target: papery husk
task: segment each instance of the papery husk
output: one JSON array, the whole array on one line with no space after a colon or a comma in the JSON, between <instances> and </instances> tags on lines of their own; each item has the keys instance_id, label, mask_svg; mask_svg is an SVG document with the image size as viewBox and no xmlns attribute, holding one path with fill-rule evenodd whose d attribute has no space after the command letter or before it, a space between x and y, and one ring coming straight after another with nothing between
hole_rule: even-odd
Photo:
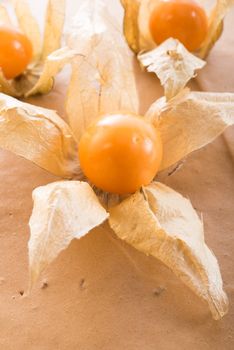
<instances>
[{"instance_id":1,"label":"papery husk","mask_svg":"<svg viewBox=\"0 0 234 350\"><path fill-rule=\"evenodd\" d=\"M64 47L53 52L48 56L46 58L44 62L40 67L36 67L31 70L31 74L35 76L38 74L38 69L42 68L39 74L39 78L32 88L28 91L24 93L26 97L37 94L45 94L49 92L52 88L54 83L54 78L63 68L66 64L70 62L75 57L77 53L73 50L72 50L67 47ZM33 72L35 68L35 73Z\"/></svg>"},{"instance_id":2,"label":"papery husk","mask_svg":"<svg viewBox=\"0 0 234 350\"><path fill-rule=\"evenodd\" d=\"M124 16L123 28L125 37L131 49L136 53L140 52L139 43L139 37L138 18L138 14L141 1L142 0L120 0L121 3L125 11Z\"/></svg>"},{"instance_id":3,"label":"papery husk","mask_svg":"<svg viewBox=\"0 0 234 350\"><path fill-rule=\"evenodd\" d=\"M31 105L17 100L4 94L0 94L0 147L12 152L23 157L55 175L67 178L80 175L80 172L77 151L77 146L69 126L59 117L55 111Z\"/></svg>"},{"instance_id":4,"label":"papery husk","mask_svg":"<svg viewBox=\"0 0 234 350\"><path fill-rule=\"evenodd\" d=\"M4 6L0 4L0 25L4 25L9 26L11 25L11 20L5 7L6 6Z\"/></svg>"},{"instance_id":5,"label":"papery husk","mask_svg":"<svg viewBox=\"0 0 234 350\"><path fill-rule=\"evenodd\" d=\"M45 61L48 55L49 55L54 51L60 48L61 44L61 40L62 36L65 17L65 0L48 0L47 11L45 21L45 27L43 44L42 55L42 61Z\"/></svg>"},{"instance_id":6,"label":"papery husk","mask_svg":"<svg viewBox=\"0 0 234 350\"><path fill-rule=\"evenodd\" d=\"M12 80L7 80L0 71L0 91L8 95L15 97L28 97L37 94L45 94L49 92L53 88L54 82L54 77L63 69L66 64L70 63L77 54L74 50L72 50L67 47L62 47L64 48L59 49L48 56L47 57L44 62L39 63L28 68L24 74L17 78Z\"/></svg>"},{"instance_id":7,"label":"papery husk","mask_svg":"<svg viewBox=\"0 0 234 350\"><path fill-rule=\"evenodd\" d=\"M157 4L157 0L141 0L141 4L139 8L138 19L139 37L138 39L140 52L144 52L152 50L157 46L151 34L149 26L150 17L152 12L156 6Z\"/></svg>"},{"instance_id":8,"label":"papery husk","mask_svg":"<svg viewBox=\"0 0 234 350\"><path fill-rule=\"evenodd\" d=\"M208 34L202 45L200 49L198 50L197 55L202 58L206 58L212 48L217 40L218 40L222 33L223 27L223 20L227 13L234 4L234 0L217 0L215 5L211 12L209 19L209 21Z\"/></svg>"},{"instance_id":9,"label":"papery husk","mask_svg":"<svg viewBox=\"0 0 234 350\"><path fill-rule=\"evenodd\" d=\"M218 320L226 314L228 310L228 300L223 288L222 280L218 264L214 255L209 249L205 243L204 238L203 225L197 214L189 201L176 192L164 185L159 183L154 183L144 188L144 193L138 192L126 199L120 204L110 210L109 224L118 237L122 239L143 253L154 256L170 268L191 290L208 303L209 307L214 319Z\"/></svg>"},{"instance_id":10,"label":"papery husk","mask_svg":"<svg viewBox=\"0 0 234 350\"><path fill-rule=\"evenodd\" d=\"M153 39L149 29L149 23L150 15L156 4L157 0L120 0L121 3L124 9L124 34L129 45L132 50L136 53L152 50L157 46Z\"/></svg>"},{"instance_id":11,"label":"papery husk","mask_svg":"<svg viewBox=\"0 0 234 350\"><path fill-rule=\"evenodd\" d=\"M196 70L203 68L206 62L200 59L193 55L177 40L170 38L162 44L153 50L140 55L139 53L138 58L142 65L147 68L147 72L153 72L157 75L160 80L161 84L164 88L164 93L167 99L169 99L177 95L186 85L188 81L192 78L196 76Z\"/></svg>"},{"instance_id":12,"label":"papery husk","mask_svg":"<svg viewBox=\"0 0 234 350\"><path fill-rule=\"evenodd\" d=\"M160 170L164 170L179 161L190 153L203 147L214 140L217 137L229 126L234 124L234 94L230 93L218 93L190 92L189 89L184 89L179 95L167 102L165 97L158 100L151 106L145 116L160 132L163 145L163 158Z\"/></svg>"},{"instance_id":13,"label":"papery husk","mask_svg":"<svg viewBox=\"0 0 234 350\"><path fill-rule=\"evenodd\" d=\"M157 0L120 0L124 9L124 33L127 41L131 49L136 53L150 51L154 49L157 45L154 41L149 28L150 15L157 4ZM222 33L223 27L223 19L233 4L234 4L234 0L217 0L212 10L210 10L210 5L208 8L210 15L208 13L208 33L200 49L196 52L193 53L202 59L206 58L211 49ZM207 13L207 1L199 1L206 11Z\"/></svg>"},{"instance_id":14,"label":"papery husk","mask_svg":"<svg viewBox=\"0 0 234 350\"><path fill-rule=\"evenodd\" d=\"M39 26L36 20L32 14L29 4L27 0L10 0L14 7L15 12L19 25L19 26L23 33L27 36L31 43L33 47L33 58L35 62L39 59L41 52L41 36Z\"/></svg>"},{"instance_id":15,"label":"papery husk","mask_svg":"<svg viewBox=\"0 0 234 350\"><path fill-rule=\"evenodd\" d=\"M1 69L0 70L0 93L2 92L8 95L16 97L20 97L21 95L21 93L15 88L12 80L7 80L4 75Z\"/></svg>"},{"instance_id":16,"label":"papery husk","mask_svg":"<svg viewBox=\"0 0 234 350\"><path fill-rule=\"evenodd\" d=\"M20 28L30 40L33 46L33 59L25 71L19 76L12 80L7 80L0 71L0 91L14 97L27 97L36 94L47 94L53 87L55 75L63 68L65 64L69 63L75 55L74 51L71 50L66 47L59 49L61 42L65 13L65 0L48 0L45 28L43 43L43 48L42 48L40 31L36 19L32 16L30 7L27 0L11 0L12 5L13 4ZM3 20L7 21L7 12L4 7L0 8L0 23L2 15Z\"/></svg>"},{"instance_id":17,"label":"papery husk","mask_svg":"<svg viewBox=\"0 0 234 350\"><path fill-rule=\"evenodd\" d=\"M133 72L133 56L124 39L117 27L114 20L107 12L105 4L99 0L83 0L77 14L67 34L67 43L69 47L78 51L81 55L74 60L72 66L72 74L67 97L66 108L70 124L78 141L85 129L92 121L102 114L111 113L122 111L138 112L138 99L135 78Z\"/></svg>"},{"instance_id":18,"label":"papery husk","mask_svg":"<svg viewBox=\"0 0 234 350\"><path fill-rule=\"evenodd\" d=\"M73 239L79 239L85 235L91 230L102 223L108 218L108 214L100 204L95 194L89 185L85 182L71 181L62 181L49 184L48 185L36 188L33 192L34 208L29 222L31 233L29 244L29 256L30 276L31 286L35 283L41 272L57 257L60 252L66 248Z\"/></svg>"}]
</instances>

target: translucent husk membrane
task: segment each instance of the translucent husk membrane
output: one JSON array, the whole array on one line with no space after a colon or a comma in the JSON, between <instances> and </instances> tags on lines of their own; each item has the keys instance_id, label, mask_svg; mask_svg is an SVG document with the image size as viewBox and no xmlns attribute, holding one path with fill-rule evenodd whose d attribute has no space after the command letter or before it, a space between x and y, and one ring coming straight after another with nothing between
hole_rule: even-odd
<instances>
[{"instance_id":1,"label":"translucent husk membrane","mask_svg":"<svg viewBox=\"0 0 234 350\"><path fill-rule=\"evenodd\" d=\"M4 25L19 29L28 37L32 44L33 48L33 59L24 72L19 76L14 79L7 80L0 69L0 92L16 97L26 97L37 94L46 94L52 89L55 76L63 67L67 63L75 56L75 52L67 47L60 48L65 14L65 0L48 0L47 12L46 13L44 35L42 39L38 24L32 14L27 0L11 0L10 2L14 9L17 20L17 24L13 23L6 7L0 4L0 25Z\"/></svg>"},{"instance_id":2,"label":"translucent husk membrane","mask_svg":"<svg viewBox=\"0 0 234 350\"><path fill-rule=\"evenodd\" d=\"M177 94L179 88L184 87L188 80L187 69L193 69L194 74L189 77L194 77L197 69L201 69L205 63L203 60L198 61L198 58L205 59L215 43L219 38L222 33L223 27L223 20L228 11L234 3L234 0L220 0L214 1L210 0L197 2L205 8L208 18L208 33L201 46L196 52L189 53L182 44L175 39L171 38L158 46L154 41L150 32L149 25L150 16L158 1L159 0L120 0L124 9L124 15L123 28L125 36L129 46L138 56L140 63L150 72L154 72L159 78L165 90L165 94L167 98L171 98ZM174 87L168 86L174 84Z\"/></svg>"}]
</instances>

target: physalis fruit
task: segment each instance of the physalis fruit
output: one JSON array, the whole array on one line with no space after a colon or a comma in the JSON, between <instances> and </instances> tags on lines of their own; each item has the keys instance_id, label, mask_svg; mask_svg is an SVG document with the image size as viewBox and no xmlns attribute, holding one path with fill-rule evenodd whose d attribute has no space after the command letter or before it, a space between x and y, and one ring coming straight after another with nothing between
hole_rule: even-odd
<instances>
[{"instance_id":1,"label":"physalis fruit","mask_svg":"<svg viewBox=\"0 0 234 350\"><path fill-rule=\"evenodd\" d=\"M30 62L32 58L33 52L32 45L28 38L25 35L14 29L3 26L0 26L0 67L6 79L12 79L18 76L23 73L27 66Z\"/></svg>"},{"instance_id":2,"label":"physalis fruit","mask_svg":"<svg viewBox=\"0 0 234 350\"><path fill-rule=\"evenodd\" d=\"M149 22L149 28L154 41L159 45L167 39L171 37L180 41L189 51L193 52L199 49L207 34L208 30L208 20L204 9L199 4L192 0L159 0L151 14Z\"/></svg>"},{"instance_id":3,"label":"physalis fruit","mask_svg":"<svg viewBox=\"0 0 234 350\"><path fill-rule=\"evenodd\" d=\"M141 186L150 184L159 169L162 158L162 144L159 133L153 125L142 118L138 116L129 114L118 114L106 115L98 120L89 127L87 129L81 138L79 145L79 155L81 168L89 180L97 187L107 192L122 194L133 193L138 190Z\"/></svg>"}]
</instances>

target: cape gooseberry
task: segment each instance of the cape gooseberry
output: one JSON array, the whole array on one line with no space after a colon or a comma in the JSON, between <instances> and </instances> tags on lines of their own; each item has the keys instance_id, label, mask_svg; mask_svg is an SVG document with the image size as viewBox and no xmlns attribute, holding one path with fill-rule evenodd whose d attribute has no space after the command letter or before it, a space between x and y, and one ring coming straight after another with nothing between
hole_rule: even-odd
<instances>
[{"instance_id":1,"label":"cape gooseberry","mask_svg":"<svg viewBox=\"0 0 234 350\"><path fill-rule=\"evenodd\" d=\"M23 34L18 31L8 27L0 26L0 67L6 79L12 79L23 73L27 66L31 62L33 52L32 45L28 38Z\"/></svg>"},{"instance_id":2,"label":"cape gooseberry","mask_svg":"<svg viewBox=\"0 0 234 350\"><path fill-rule=\"evenodd\" d=\"M129 114L122 114L108 114L97 120L86 130L81 138L79 145L79 156L81 168L88 179L97 187L107 192L122 194L132 193L136 191L143 185L147 185L152 181L159 169L162 158L162 144L159 132L151 123L138 116Z\"/></svg>"},{"instance_id":3,"label":"cape gooseberry","mask_svg":"<svg viewBox=\"0 0 234 350\"><path fill-rule=\"evenodd\" d=\"M191 52L195 51L199 49L207 34L208 30L208 19L205 11L199 4L192 0L159 0L156 5L151 14L149 22L149 28L152 36L156 44L160 44L167 39L171 37L178 40Z\"/></svg>"}]
</instances>

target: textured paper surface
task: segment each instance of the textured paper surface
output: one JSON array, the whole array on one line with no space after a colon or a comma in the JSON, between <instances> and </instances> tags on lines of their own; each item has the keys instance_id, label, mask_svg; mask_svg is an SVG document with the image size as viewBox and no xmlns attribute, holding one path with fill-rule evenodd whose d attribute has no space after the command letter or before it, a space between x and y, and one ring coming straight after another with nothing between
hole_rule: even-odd
<instances>
[{"instance_id":1,"label":"textured paper surface","mask_svg":"<svg viewBox=\"0 0 234 350\"><path fill-rule=\"evenodd\" d=\"M163 265L113 238L110 231L106 228L95 229L85 237L73 242L66 251L62 253L49 269L30 297L22 297L19 292L26 290L28 283L28 267L27 244L29 236L28 220L32 209L31 193L35 187L55 181L56 178L26 161L7 152L0 152L1 169L0 174L0 215L1 239L0 270L1 346L5 349L15 350L16 346L20 349L32 350L32 347L49 350L57 347L63 350L80 348L103 350L118 350L122 348L155 350L155 344L162 349L175 349L188 348L194 350L226 349L232 350L234 345L233 320L233 268L234 264L233 245L233 197L229 195L234 193L233 180L233 166L230 160L234 150L232 145L233 129L231 129L213 143L189 157L184 166L172 176L160 179L190 199L198 211L203 213L207 243L216 255L219 261L227 293L230 299L230 310L220 323L212 320L206 306ZM230 70L233 66L232 41L231 31L234 17L230 14L225 25L224 34L212 51L208 60L210 64L199 75L199 86L194 82L193 88L201 87L214 91L232 91L234 84ZM156 77L137 71L138 86L141 96L141 115L147 108L162 92ZM68 79L63 74L58 79L54 90L47 96L29 98L31 102L62 111L63 107L64 88ZM108 5L116 16L117 3L108 1Z\"/></svg>"}]
</instances>

